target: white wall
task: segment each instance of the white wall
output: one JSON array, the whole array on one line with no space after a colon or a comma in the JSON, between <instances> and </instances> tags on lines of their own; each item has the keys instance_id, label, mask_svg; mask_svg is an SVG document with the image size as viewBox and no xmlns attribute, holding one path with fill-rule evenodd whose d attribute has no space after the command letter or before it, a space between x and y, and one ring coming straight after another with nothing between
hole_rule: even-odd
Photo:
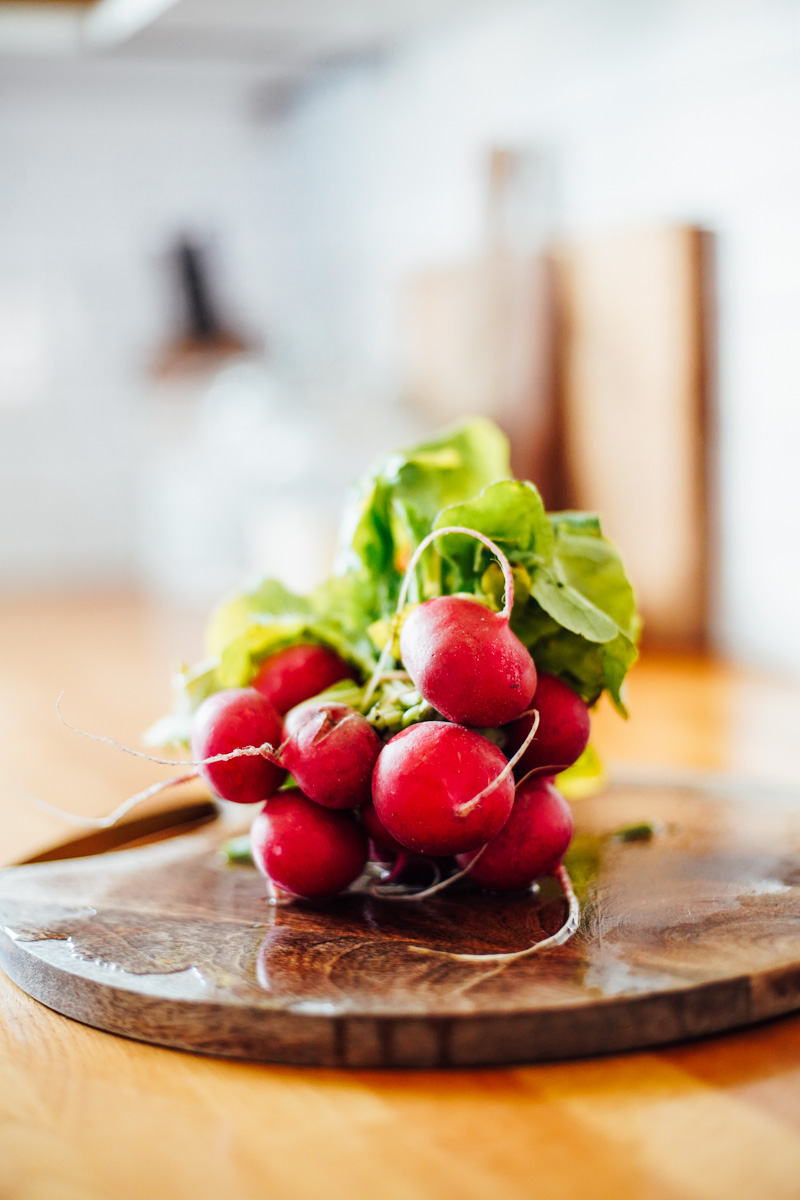
<instances>
[{"instance_id":1,"label":"white wall","mask_svg":"<svg viewBox=\"0 0 800 1200\"><path fill-rule=\"evenodd\" d=\"M230 293L231 310L244 330L262 338L270 326L273 274L269 244L269 190L263 128L253 117L251 103L259 73L239 68L82 61L74 64L0 63L0 588L120 582L135 575L137 558L137 472L153 422L142 419L154 389L148 369L168 333L169 300L164 255L178 233L188 230L216 240L222 286Z\"/></svg>"},{"instance_id":2,"label":"white wall","mask_svg":"<svg viewBox=\"0 0 800 1200\"><path fill-rule=\"evenodd\" d=\"M268 571L299 588L324 575L334 548L337 516L346 484L388 440L415 440L420 425L371 401L370 382L327 367L324 354L295 353L298 316L284 299L276 263L292 263L291 229L275 202L284 196L278 146L290 131L264 116L263 90L270 73L259 66L106 60L53 64L0 62L0 592L138 584L181 603L207 607L248 572ZM166 253L184 231L212 239L223 315L254 344L253 362L228 379L225 404L211 396L211 376L163 383L150 370L175 326ZM326 329L326 315L311 307L311 319ZM325 228L314 232L314 245L324 246Z\"/></svg>"},{"instance_id":3,"label":"white wall","mask_svg":"<svg viewBox=\"0 0 800 1200\"><path fill-rule=\"evenodd\" d=\"M380 395L397 382L396 301L398 282L415 268L475 253L483 234L483 177L486 149L493 144L544 148L553 163L553 231L571 234L673 219L703 224L718 233L722 561L717 620L717 642L739 657L800 673L800 626L795 618L800 581L795 547L800 495L800 338L800 3L792 0L528 0L497 4L493 11L409 44L386 61L340 72L304 94L273 153L284 205L276 211L284 236L281 273L284 331L297 356L364 372Z\"/></svg>"}]
</instances>

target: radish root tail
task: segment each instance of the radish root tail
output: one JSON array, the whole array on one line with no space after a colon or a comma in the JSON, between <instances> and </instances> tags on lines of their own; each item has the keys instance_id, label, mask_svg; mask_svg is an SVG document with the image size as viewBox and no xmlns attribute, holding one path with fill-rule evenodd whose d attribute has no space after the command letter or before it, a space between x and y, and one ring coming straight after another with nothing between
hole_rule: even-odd
<instances>
[{"instance_id":1,"label":"radish root tail","mask_svg":"<svg viewBox=\"0 0 800 1200\"><path fill-rule=\"evenodd\" d=\"M580 924L580 906L567 871L562 862L553 874L561 885L568 904L568 914L561 928L554 934L520 951L501 953L475 954L459 953L413 945L407 947L416 954L442 956L454 961L478 963L493 963L504 964L548 950L564 944L575 934Z\"/></svg>"},{"instance_id":2,"label":"radish root tail","mask_svg":"<svg viewBox=\"0 0 800 1200\"><path fill-rule=\"evenodd\" d=\"M436 875L434 883L421 890L416 890L410 886L390 883L390 878L373 884L369 888L370 894L377 898L390 900L417 901L425 899L444 890L459 880L468 875L485 850L485 844L472 861L462 870L442 880L438 867L435 867Z\"/></svg>"},{"instance_id":3,"label":"radish root tail","mask_svg":"<svg viewBox=\"0 0 800 1200\"><path fill-rule=\"evenodd\" d=\"M139 804L164 790L189 782L197 778L197 772L184 775L161 781L128 798L110 813L102 817L96 817L68 812L28 792L15 788L8 789L31 804L69 824L85 828L98 829L112 828L129 812Z\"/></svg>"},{"instance_id":4,"label":"radish root tail","mask_svg":"<svg viewBox=\"0 0 800 1200\"><path fill-rule=\"evenodd\" d=\"M522 744L500 772L486 787L458 808L457 816L465 817L477 807L485 796L504 781L512 771L516 764L524 754L536 735L540 719L538 710L532 709L521 715L526 716L533 715L534 719L530 730Z\"/></svg>"},{"instance_id":5,"label":"radish root tail","mask_svg":"<svg viewBox=\"0 0 800 1200\"><path fill-rule=\"evenodd\" d=\"M238 748L232 751L197 760L187 759L161 758L127 746L109 737L81 729L67 721L61 712L61 703L64 693L62 692L57 700L56 709L60 722L69 730L87 738L103 743L130 755L160 765L172 766L176 765L198 767L233 760L237 758L261 756L278 765L282 765L279 760L279 749L266 742L258 746L250 746Z\"/></svg>"}]
</instances>

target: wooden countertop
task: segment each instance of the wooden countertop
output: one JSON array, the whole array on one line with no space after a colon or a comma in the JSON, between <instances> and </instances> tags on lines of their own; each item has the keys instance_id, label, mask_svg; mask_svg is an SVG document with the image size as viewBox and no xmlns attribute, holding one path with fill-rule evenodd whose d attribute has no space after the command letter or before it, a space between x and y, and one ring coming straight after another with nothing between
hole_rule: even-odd
<instances>
[{"instance_id":1,"label":"wooden countertop","mask_svg":"<svg viewBox=\"0 0 800 1200\"><path fill-rule=\"evenodd\" d=\"M0 975L0 1197L78 1200L136 1197L203 1198L426 1200L541 1197L651 1200L800 1197L800 1018L785 1019L750 1031L648 1053L512 1069L440 1072L355 1072L263 1066L211 1060L126 1041L68 1021L37 1004ZM135 745L141 729L168 706L168 664L200 653L200 622L164 613L131 599L115 598L6 604L0 609L0 860L7 863L69 836L59 822L3 790L16 785L75 811L103 813L127 795L170 773L69 733L55 719L55 699L65 688L64 713L77 723ZM596 741L608 760L727 768L800 783L795 746L800 710L800 687L709 662L652 658L637 667L630 681L631 721L626 725L604 708L596 718Z\"/></svg>"}]
</instances>

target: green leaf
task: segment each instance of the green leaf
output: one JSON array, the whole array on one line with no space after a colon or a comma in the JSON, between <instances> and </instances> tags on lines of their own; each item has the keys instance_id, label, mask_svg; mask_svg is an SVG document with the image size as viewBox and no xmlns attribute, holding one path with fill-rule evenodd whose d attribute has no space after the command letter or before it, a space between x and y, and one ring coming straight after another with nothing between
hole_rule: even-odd
<instances>
[{"instance_id":1,"label":"green leaf","mask_svg":"<svg viewBox=\"0 0 800 1200\"><path fill-rule=\"evenodd\" d=\"M368 573L361 571L329 579L306 597L296 596L275 580L265 580L252 590L229 600L213 615L207 636L208 643L219 654L218 687L241 687L250 683L261 661L288 646L303 642L319 643L330 647L364 674L370 674L375 662L375 654L366 632L376 607L374 582Z\"/></svg>"},{"instance_id":2,"label":"green leaf","mask_svg":"<svg viewBox=\"0 0 800 1200\"><path fill-rule=\"evenodd\" d=\"M603 690L605 681L603 668L604 648L603 644L591 643L577 634L558 628L556 632L535 642L533 646L529 646L539 671L557 676L570 686L589 705L594 704Z\"/></svg>"},{"instance_id":3,"label":"green leaf","mask_svg":"<svg viewBox=\"0 0 800 1200\"><path fill-rule=\"evenodd\" d=\"M577 589L558 577L554 570L541 568L536 571L532 581L531 593L543 610L549 614L560 626L593 642L608 642L618 634L618 625Z\"/></svg>"},{"instance_id":4,"label":"green leaf","mask_svg":"<svg viewBox=\"0 0 800 1200\"><path fill-rule=\"evenodd\" d=\"M212 613L206 631L205 640L209 655L220 656L227 646L247 630L254 617L309 614L312 610L308 600L291 592L277 580L265 579L249 590L226 598Z\"/></svg>"},{"instance_id":5,"label":"green leaf","mask_svg":"<svg viewBox=\"0 0 800 1200\"><path fill-rule=\"evenodd\" d=\"M633 642L637 640L640 628L632 586L627 578L620 556L614 545L602 536L599 520L594 514L558 514L551 518L555 533L554 557L560 579L582 595L585 599L612 619Z\"/></svg>"},{"instance_id":6,"label":"green leaf","mask_svg":"<svg viewBox=\"0 0 800 1200\"><path fill-rule=\"evenodd\" d=\"M380 477L365 477L355 486L344 515L340 535L340 542L335 565L335 573L341 575L363 570L380 588L382 600L386 598L391 580L398 574L394 564L394 545L390 523L391 489L387 481Z\"/></svg>"},{"instance_id":7,"label":"green leaf","mask_svg":"<svg viewBox=\"0 0 800 1200\"><path fill-rule=\"evenodd\" d=\"M634 594L616 548L603 536L599 517L590 513L566 512L549 515L554 536L552 565L540 565L532 572L531 599L523 611L512 614L512 627L531 652L539 669L559 676L591 705L606 688L621 715L627 715L621 692L623 680L637 656L636 644L641 630Z\"/></svg>"},{"instance_id":8,"label":"green leaf","mask_svg":"<svg viewBox=\"0 0 800 1200\"><path fill-rule=\"evenodd\" d=\"M231 838L222 845L221 852L230 865L253 865L250 834L248 833Z\"/></svg>"},{"instance_id":9,"label":"green leaf","mask_svg":"<svg viewBox=\"0 0 800 1200\"><path fill-rule=\"evenodd\" d=\"M246 687L254 676L258 663L278 651L303 640L314 640L307 637L309 627L306 618L290 617L283 620L265 617L252 622L244 631L224 648L220 657L219 673L222 688Z\"/></svg>"},{"instance_id":10,"label":"green leaf","mask_svg":"<svg viewBox=\"0 0 800 1200\"><path fill-rule=\"evenodd\" d=\"M590 705L596 703L604 688L608 688L613 703L622 716L628 716L621 693L622 683L628 670L637 657L636 646L622 633L608 643L593 643L565 629L561 629L556 633L535 642L531 650L538 669L561 678Z\"/></svg>"},{"instance_id":11,"label":"green leaf","mask_svg":"<svg viewBox=\"0 0 800 1200\"><path fill-rule=\"evenodd\" d=\"M539 669L559 676L590 704L607 688L619 711L625 712L621 691L626 672L635 659L639 625L633 593L616 549L603 536L599 519L592 513L561 512L547 515L535 485L510 478L508 440L492 422L477 417L417 447L386 456L358 481L345 511L335 574L308 596L297 595L272 578L225 600L212 615L206 636L210 659L178 679L176 714L151 733L172 743L185 739L191 714L203 698L222 687L247 686L264 658L300 641L329 645L366 680L374 669L378 653L370 637L392 621L403 574L415 549L434 527L459 524L490 537L508 556L515 579L515 602L511 618L512 629L530 650ZM467 594L499 611L505 585L493 554L471 537L443 536L423 557L409 591L409 605L443 594ZM376 692L370 714L376 726L392 731L431 715L430 705L404 687L381 685Z\"/></svg>"},{"instance_id":12,"label":"green leaf","mask_svg":"<svg viewBox=\"0 0 800 1200\"><path fill-rule=\"evenodd\" d=\"M363 568L376 580L381 605L388 611L396 599L402 576L412 552L430 529L436 515L444 508L474 497L486 486L510 475L507 439L493 423L483 418L475 418L431 441L381 459L357 484L345 511L335 569L338 575Z\"/></svg>"},{"instance_id":13,"label":"green leaf","mask_svg":"<svg viewBox=\"0 0 800 1200\"><path fill-rule=\"evenodd\" d=\"M562 533L589 536L602 537L601 522L598 513L572 510L550 512L548 516L556 536Z\"/></svg>"},{"instance_id":14,"label":"green leaf","mask_svg":"<svg viewBox=\"0 0 800 1200\"><path fill-rule=\"evenodd\" d=\"M580 756L566 771L560 773L556 778L555 785L569 801L578 800L594 794L605 786L607 777L601 759L590 742Z\"/></svg>"},{"instance_id":15,"label":"green leaf","mask_svg":"<svg viewBox=\"0 0 800 1200\"><path fill-rule=\"evenodd\" d=\"M476 530L493 540L512 562L530 569L538 564L546 564L552 560L554 537L540 494L532 483L505 479L487 487L477 496L463 503L449 506L437 515L433 528L459 525ZM495 558L480 542L465 535L449 534L436 541L440 554L458 569L461 588L477 589L476 576L480 577Z\"/></svg>"},{"instance_id":16,"label":"green leaf","mask_svg":"<svg viewBox=\"0 0 800 1200\"><path fill-rule=\"evenodd\" d=\"M623 684L628 671L638 657L638 651L636 645L625 634L621 634L604 648L605 652L603 663L604 683L616 708L621 715L627 718L628 714L622 693Z\"/></svg>"},{"instance_id":17,"label":"green leaf","mask_svg":"<svg viewBox=\"0 0 800 1200\"><path fill-rule=\"evenodd\" d=\"M290 617L278 618L264 617L255 621L237 638L224 649L220 658L219 676L223 687L243 687L249 684L262 661L288 646L305 642L317 643L329 646L344 659L356 666L365 674L369 674L374 664L374 656L366 636L356 642L338 626L321 618Z\"/></svg>"},{"instance_id":18,"label":"green leaf","mask_svg":"<svg viewBox=\"0 0 800 1200\"><path fill-rule=\"evenodd\" d=\"M614 840L626 843L635 842L647 842L666 831L663 823L659 821L644 821L616 829L610 836Z\"/></svg>"},{"instance_id":19,"label":"green leaf","mask_svg":"<svg viewBox=\"0 0 800 1200\"><path fill-rule=\"evenodd\" d=\"M356 664L371 669L372 657L371 644L367 633L368 627L380 614L377 584L364 570L340 576L333 576L317 587L308 598L310 610L314 615L317 624L323 622L327 625L336 627L352 649L344 655Z\"/></svg>"},{"instance_id":20,"label":"green leaf","mask_svg":"<svg viewBox=\"0 0 800 1200\"><path fill-rule=\"evenodd\" d=\"M564 865L568 872L574 891L583 905L594 894L594 882L602 867L604 848L600 838L591 834L578 834L573 839L564 857Z\"/></svg>"},{"instance_id":21,"label":"green leaf","mask_svg":"<svg viewBox=\"0 0 800 1200\"><path fill-rule=\"evenodd\" d=\"M603 537L599 517L588 513L559 513L549 516L554 535L552 568L539 568L532 584L532 593L541 606L563 627L594 642L610 642L621 632L635 643L639 632L634 595L616 548Z\"/></svg>"},{"instance_id":22,"label":"green leaf","mask_svg":"<svg viewBox=\"0 0 800 1200\"><path fill-rule=\"evenodd\" d=\"M511 628L526 647L530 649L547 638L555 636L561 629L557 621L547 614L533 598L529 597L524 605L515 604L511 620Z\"/></svg>"},{"instance_id":23,"label":"green leaf","mask_svg":"<svg viewBox=\"0 0 800 1200\"><path fill-rule=\"evenodd\" d=\"M633 592L616 549L604 537L596 514L565 512L547 516L538 491L531 484L518 481L502 481L491 485L473 499L446 509L437 516L434 526L462 525L488 535L506 553L519 577L524 570L527 586L516 591L511 627L531 652L539 668L562 678L589 703L594 703L606 687L619 711L625 712L620 690L625 674L636 657L635 642L639 632ZM437 546L450 573L445 575L448 591L462 590L485 595L497 606L503 594L490 552L466 535L446 535Z\"/></svg>"}]
</instances>

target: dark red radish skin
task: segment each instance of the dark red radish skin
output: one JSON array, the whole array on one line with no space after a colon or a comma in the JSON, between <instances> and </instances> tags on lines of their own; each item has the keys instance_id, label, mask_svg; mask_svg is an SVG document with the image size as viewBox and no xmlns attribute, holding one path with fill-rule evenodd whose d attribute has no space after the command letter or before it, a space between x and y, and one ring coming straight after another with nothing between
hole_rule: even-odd
<instances>
[{"instance_id":1,"label":"dark red radish skin","mask_svg":"<svg viewBox=\"0 0 800 1200\"><path fill-rule=\"evenodd\" d=\"M350 667L330 648L317 644L298 644L286 648L271 656L262 663L251 685L268 699L281 715L302 702L315 696L342 679L355 677Z\"/></svg>"},{"instance_id":2,"label":"dark red radish skin","mask_svg":"<svg viewBox=\"0 0 800 1200\"><path fill-rule=\"evenodd\" d=\"M403 860L402 865L404 869L415 861L411 852L397 841L385 828L378 817L373 804L369 802L360 811L362 822L369 836L369 856L371 861L385 865L393 863L397 860ZM431 861L436 863L443 875L448 874L456 869L455 857L451 856L438 857L426 855L424 861Z\"/></svg>"},{"instance_id":3,"label":"dark red radish skin","mask_svg":"<svg viewBox=\"0 0 800 1200\"><path fill-rule=\"evenodd\" d=\"M518 786L512 812L505 826L488 844L467 876L481 887L497 891L515 891L529 887L536 879L553 871L560 862L570 843L575 829L572 814L566 801L552 784L542 779L531 778ZM477 851L458 855L457 860L460 867L465 868L475 859Z\"/></svg>"},{"instance_id":4,"label":"dark red radish skin","mask_svg":"<svg viewBox=\"0 0 800 1200\"><path fill-rule=\"evenodd\" d=\"M284 741L281 751L281 760L305 794L317 803L330 808L358 807L370 800L373 769L382 747L381 739L364 717L354 709L342 704L327 703L319 705L304 704L289 713L284 724Z\"/></svg>"},{"instance_id":5,"label":"dark red radish skin","mask_svg":"<svg viewBox=\"0 0 800 1200\"><path fill-rule=\"evenodd\" d=\"M362 822L371 842L375 846L376 853L372 856L375 861L386 862L398 855L406 853L406 848L391 835L382 823L375 810L374 804L370 801L364 805L361 811Z\"/></svg>"},{"instance_id":6,"label":"dark red radish skin","mask_svg":"<svg viewBox=\"0 0 800 1200\"><path fill-rule=\"evenodd\" d=\"M221 690L207 698L193 715L190 738L192 759L200 760L247 747L259 747L266 743L277 749L281 742L282 725L280 717L270 702L253 688ZM285 769L259 755L239 757L226 762L212 763L198 767L198 774L220 798L242 804L260 803L275 792L286 777Z\"/></svg>"},{"instance_id":7,"label":"dark red radish skin","mask_svg":"<svg viewBox=\"0 0 800 1200\"><path fill-rule=\"evenodd\" d=\"M277 887L298 897L312 899L334 896L343 891L362 873L367 860L367 837L363 828L356 823L353 814L321 807L296 789L271 797L251 826L251 852L256 865Z\"/></svg>"},{"instance_id":8,"label":"dark red radish skin","mask_svg":"<svg viewBox=\"0 0 800 1200\"><path fill-rule=\"evenodd\" d=\"M478 601L458 596L443 596L428 600L410 612L403 623L400 636L400 652L405 667L423 698L449 720L466 726L491 727L506 724L521 716L530 706L536 687L536 669L531 655L511 630L506 616L494 612Z\"/></svg>"},{"instance_id":9,"label":"dark red radish skin","mask_svg":"<svg viewBox=\"0 0 800 1200\"><path fill-rule=\"evenodd\" d=\"M369 838L368 841L368 861L385 866L389 866L399 857L398 853L390 850ZM408 852L404 850L401 852L405 854Z\"/></svg>"},{"instance_id":10,"label":"dark red radish skin","mask_svg":"<svg viewBox=\"0 0 800 1200\"><path fill-rule=\"evenodd\" d=\"M469 850L482 845L498 833L508 819L514 800L513 778L510 772L500 783L490 786L508 764L506 758L495 745L476 732L448 722L430 721L408 727L385 744L376 764L372 784L373 803L378 817L385 829L404 847L422 855L445 856ZM486 788L490 789L477 804L470 803Z\"/></svg>"},{"instance_id":11,"label":"dark red radish skin","mask_svg":"<svg viewBox=\"0 0 800 1200\"><path fill-rule=\"evenodd\" d=\"M516 765L513 773L520 779L532 772L541 777L553 776L566 769L578 759L588 744L590 732L590 715L586 704L563 681L549 674L540 674L531 707L539 712L539 725L533 740ZM507 730L506 751L511 757L522 744L531 728L533 716L524 716L510 725Z\"/></svg>"}]
</instances>

